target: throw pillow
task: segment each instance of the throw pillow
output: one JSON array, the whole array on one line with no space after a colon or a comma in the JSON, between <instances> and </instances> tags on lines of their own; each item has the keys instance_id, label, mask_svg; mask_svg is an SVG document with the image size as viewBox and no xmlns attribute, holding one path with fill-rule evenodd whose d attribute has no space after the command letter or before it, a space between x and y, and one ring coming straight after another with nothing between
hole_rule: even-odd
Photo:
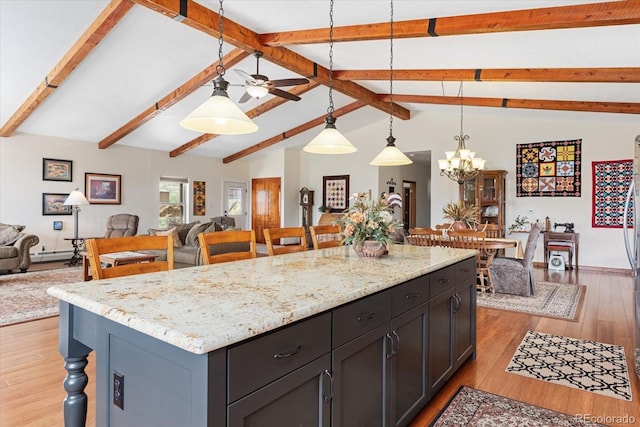
<instances>
[{"instance_id":1,"label":"throw pillow","mask_svg":"<svg viewBox=\"0 0 640 427\"><path fill-rule=\"evenodd\" d=\"M199 247L198 234L206 231L209 226L211 226L211 223L204 223L202 224L197 224L192 227L189 231L186 237L185 242L185 246Z\"/></svg>"},{"instance_id":2,"label":"throw pillow","mask_svg":"<svg viewBox=\"0 0 640 427\"><path fill-rule=\"evenodd\" d=\"M27 227L24 225L18 225L6 224L0 223L0 228L7 227L11 227L15 229L19 232L21 232Z\"/></svg>"},{"instance_id":3,"label":"throw pillow","mask_svg":"<svg viewBox=\"0 0 640 427\"><path fill-rule=\"evenodd\" d=\"M173 235L174 244L174 248L179 248L183 246L183 244L179 237L176 226L167 230L149 229L149 233L150 235L161 236L166 236Z\"/></svg>"},{"instance_id":4,"label":"throw pillow","mask_svg":"<svg viewBox=\"0 0 640 427\"><path fill-rule=\"evenodd\" d=\"M21 234L17 229L12 226L8 226L0 228L0 246L8 246L14 243L20 238Z\"/></svg>"},{"instance_id":5,"label":"throw pillow","mask_svg":"<svg viewBox=\"0 0 640 427\"><path fill-rule=\"evenodd\" d=\"M186 224L176 224L175 226L177 230L179 238L184 245L186 242L186 238L189 232L193 226L200 223L200 221L196 221Z\"/></svg>"}]
</instances>

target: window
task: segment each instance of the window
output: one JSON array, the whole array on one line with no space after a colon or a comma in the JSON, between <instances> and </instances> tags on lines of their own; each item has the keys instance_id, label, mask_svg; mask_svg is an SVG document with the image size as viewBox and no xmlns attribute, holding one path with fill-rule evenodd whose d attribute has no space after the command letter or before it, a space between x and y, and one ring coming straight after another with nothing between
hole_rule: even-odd
<instances>
[{"instance_id":1,"label":"window","mask_svg":"<svg viewBox=\"0 0 640 427\"><path fill-rule=\"evenodd\" d=\"M170 224L187 223L188 201L187 195L188 193L188 179L177 177L160 177L159 192L160 201L159 218L159 226L166 229Z\"/></svg>"}]
</instances>

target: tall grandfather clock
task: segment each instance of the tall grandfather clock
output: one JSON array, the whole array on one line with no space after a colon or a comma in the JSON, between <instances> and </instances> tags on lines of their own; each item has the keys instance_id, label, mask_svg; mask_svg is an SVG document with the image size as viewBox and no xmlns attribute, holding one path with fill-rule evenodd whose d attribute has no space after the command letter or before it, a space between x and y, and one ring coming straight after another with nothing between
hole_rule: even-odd
<instances>
[{"instance_id":1,"label":"tall grandfather clock","mask_svg":"<svg viewBox=\"0 0 640 427\"><path fill-rule=\"evenodd\" d=\"M305 229L308 248L312 246L312 241L311 239L309 226L312 225L313 221L312 219L313 215L312 206L313 208L313 199L314 191L304 187L300 191L300 205L302 208L302 224Z\"/></svg>"}]
</instances>

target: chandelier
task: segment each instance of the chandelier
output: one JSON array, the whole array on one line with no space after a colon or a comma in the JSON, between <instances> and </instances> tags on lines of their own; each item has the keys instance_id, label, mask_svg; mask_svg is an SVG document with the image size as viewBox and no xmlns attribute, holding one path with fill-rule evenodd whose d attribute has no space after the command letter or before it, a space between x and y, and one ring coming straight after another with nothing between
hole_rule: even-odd
<instances>
[{"instance_id":1,"label":"chandelier","mask_svg":"<svg viewBox=\"0 0 640 427\"><path fill-rule=\"evenodd\" d=\"M447 158L438 160L441 176L446 176L459 184L461 184L478 176L484 168L485 160L481 158L476 158L474 152L466 148L465 142L471 138L463 132L463 83L461 82L459 91L461 115L460 126L460 134L453 137L459 143L456 151L449 151L445 152Z\"/></svg>"}]
</instances>

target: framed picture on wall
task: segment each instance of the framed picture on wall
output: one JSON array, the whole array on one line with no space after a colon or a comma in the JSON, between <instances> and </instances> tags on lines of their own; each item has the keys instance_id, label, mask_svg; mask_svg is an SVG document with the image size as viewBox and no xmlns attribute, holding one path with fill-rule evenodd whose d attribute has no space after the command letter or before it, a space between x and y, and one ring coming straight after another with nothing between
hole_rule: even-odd
<instances>
[{"instance_id":1,"label":"framed picture on wall","mask_svg":"<svg viewBox=\"0 0 640 427\"><path fill-rule=\"evenodd\" d=\"M331 207L330 212L333 213L338 213L343 211L349 207L349 175L342 175L338 176L323 176L323 205Z\"/></svg>"},{"instance_id":2,"label":"framed picture on wall","mask_svg":"<svg viewBox=\"0 0 640 427\"><path fill-rule=\"evenodd\" d=\"M42 193L42 215L72 215L72 205L63 205L69 195L65 193Z\"/></svg>"},{"instance_id":3,"label":"framed picture on wall","mask_svg":"<svg viewBox=\"0 0 640 427\"><path fill-rule=\"evenodd\" d=\"M85 173L85 196L90 204L121 204L121 175L89 173Z\"/></svg>"},{"instance_id":4,"label":"framed picture on wall","mask_svg":"<svg viewBox=\"0 0 640 427\"><path fill-rule=\"evenodd\" d=\"M53 159L43 158L43 180L48 181L61 181L72 182L72 161L70 160Z\"/></svg>"}]
</instances>

